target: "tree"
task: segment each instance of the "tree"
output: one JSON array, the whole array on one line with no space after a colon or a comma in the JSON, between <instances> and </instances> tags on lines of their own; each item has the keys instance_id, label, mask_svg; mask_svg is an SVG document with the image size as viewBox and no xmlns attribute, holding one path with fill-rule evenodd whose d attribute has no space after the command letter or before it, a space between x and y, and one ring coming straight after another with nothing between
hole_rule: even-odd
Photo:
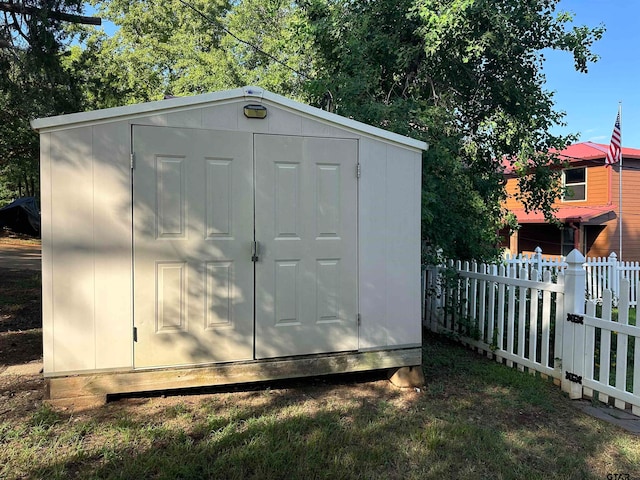
<instances>
[{"instance_id":1,"label":"tree","mask_svg":"<svg viewBox=\"0 0 640 480\"><path fill-rule=\"evenodd\" d=\"M500 204L505 195L502 169L503 159L513 160L521 177L521 192L527 208L541 210L551 220L553 200L562 192L558 180L560 161L548 152L562 147L573 138L549 134L551 126L562 123L563 114L555 110L552 93L544 91L543 54L549 48L572 52L577 70L586 72L588 64L598 59L589 49L605 29L572 25L572 15L555 11L559 0L299 0L298 4L281 0L240 0L236 1L172 0L157 3L150 0L93 1L101 13L121 28L112 39L101 33L84 30L84 47L74 47L67 66L82 75L85 104L95 108L159 99L166 95L185 95L253 84L322 106L348 117L427 141L431 147L424 157L423 235L427 244L453 258L486 258L497 254L497 230L505 223Z\"/></svg>"},{"instance_id":2,"label":"tree","mask_svg":"<svg viewBox=\"0 0 640 480\"><path fill-rule=\"evenodd\" d=\"M216 2L200 0L173 0L165 2L156 2L148 0L115 0L107 2L94 2L103 16L120 27L111 39L102 32L84 29L83 46L73 48L69 66L82 74L86 101L93 109L160 99L168 95L189 95L254 84L279 93L299 95L305 78L311 67L308 42L301 27L304 17L294 4L281 0L243 0L230 4L223 0Z\"/></svg>"},{"instance_id":3,"label":"tree","mask_svg":"<svg viewBox=\"0 0 640 480\"><path fill-rule=\"evenodd\" d=\"M20 2L0 1L0 201L6 201L20 195L39 195L39 150L38 135L30 129L29 121L33 118L76 111L80 108L79 99L73 76L60 64L64 42L68 38L63 26L63 22L99 23L99 19L89 19L80 15L83 3L77 0L48 0L28 1Z\"/></svg>"},{"instance_id":4,"label":"tree","mask_svg":"<svg viewBox=\"0 0 640 480\"><path fill-rule=\"evenodd\" d=\"M598 60L589 48L602 34L605 28L571 27L573 17L567 13L556 13L557 0L307 0L303 3L315 40L317 77L311 84L310 93L318 104L328 91L337 113L427 141L431 147L424 157L423 233L426 243L450 258L486 258L497 254L497 231L504 221L499 202L504 198L503 159L511 159L517 163L523 200L527 209L542 210L550 220L553 215L552 203L561 191L558 180L560 160L548 152L561 148L574 138L552 135L549 128L562 122L563 114L555 110L552 93L544 90L543 62L545 49L567 50L573 54L576 70L586 72L589 63Z\"/></svg>"}]
</instances>

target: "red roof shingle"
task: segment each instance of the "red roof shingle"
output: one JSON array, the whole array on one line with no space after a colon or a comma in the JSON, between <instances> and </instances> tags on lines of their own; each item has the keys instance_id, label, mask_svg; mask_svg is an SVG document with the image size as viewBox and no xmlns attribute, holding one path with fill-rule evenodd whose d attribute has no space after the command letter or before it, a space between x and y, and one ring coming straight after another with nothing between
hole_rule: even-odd
<instances>
[{"instance_id":1,"label":"red roof shingle","mask_svg":"<svg viewBox=\"0 0 640 480\"><path fill-rule=\"evenodd\" d=\"M584 161L601 160L603 165L609 145L587 141L570 145L561 151L557 152L560 157L570 163L575 163ZM623 159L640 159L640 149L626 147L622 147L622 153ZM513 174L512 162L506 159L502 162L504 169L504 174L508 175Z\"/></svg>"},{"instance_id":2,"label":"red roof shingle","mask_svg":"<svg viewBox=\"0 0 640 480\"><path fill-rule=\"evenodd\" d=\"M601 220L605 221L609 219L610 214L615 214L614 209L610 206L576 206L560 207L554 216L564 224L568 221L587 222L603 215L607 215L607 217ZM542 212L537 211L525 213L524 209L518 209L511 212L516 215L519 224L529 224L546 223Z\"/></svg>"},{"instance_id":3,"label":"red roof shingle","mask_svg":"<svg viewBox=\"0 0 640 480\"><path fill-rule=\"evenodd\" d=\"M609 148L609 145L596 143L588 141L570 145L562 151L558 152L560 156L565 157L570 162L574 161L604 159ZM631 148L627 147L623 147L622 150L623 159L626 158L640 159L640 149Z\"/></svg>"}]
</instances>

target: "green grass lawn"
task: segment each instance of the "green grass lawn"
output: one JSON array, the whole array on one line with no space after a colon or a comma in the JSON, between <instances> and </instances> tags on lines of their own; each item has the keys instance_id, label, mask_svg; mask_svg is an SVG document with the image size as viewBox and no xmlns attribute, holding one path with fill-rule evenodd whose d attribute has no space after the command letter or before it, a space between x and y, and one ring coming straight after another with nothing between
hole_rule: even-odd
<instances>
[{"instance_id":1,"label":"green grass lawn","mask_svg":"<svg viewBox=\"0 0 640 480\"><path fill-rule=\"evenodd\" d=\"M543 379L502 366L437 337L428 335L424 343L424 366L428 386L421 391L396 389L379 375L355 376L267 384L251 390L203 392L199 394L120 399L98 409L79 413L54 411L37 401L23 416L6 412L0 419L0 478L37 478L192 479L209 478L232 479L408 479L606 479L608 474L628 473L630 478L640 478L640 438L581 413L558 389Z\"/></svg>"}]
</instances>

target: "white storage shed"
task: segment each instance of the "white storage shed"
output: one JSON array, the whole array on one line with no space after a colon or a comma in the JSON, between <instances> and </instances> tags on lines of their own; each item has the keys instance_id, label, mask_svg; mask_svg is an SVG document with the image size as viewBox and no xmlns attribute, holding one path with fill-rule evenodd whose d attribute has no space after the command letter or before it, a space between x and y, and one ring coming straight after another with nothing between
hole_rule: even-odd
<instances>
[{"instance_id":1,"label":"white storage shed","mask_svg":"<svg viewBox=\"0 0 640 480\"><path fill-rule=\"evenodd\" d=\"M44 368L51 400L83 399L104 401L107 394L230 383L339 372L421 365L420 245L421 155L427 144L305 105L253 86L227 91L35 120L31 123L41 136L42 249Z\"/></svg>"}]
</instances>

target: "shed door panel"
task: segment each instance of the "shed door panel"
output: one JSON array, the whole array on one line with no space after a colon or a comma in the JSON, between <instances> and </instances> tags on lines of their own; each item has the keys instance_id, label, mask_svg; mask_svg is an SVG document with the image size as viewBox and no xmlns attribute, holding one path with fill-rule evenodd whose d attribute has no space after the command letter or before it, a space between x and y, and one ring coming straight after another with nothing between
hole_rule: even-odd
<instances>
[{"instance_id":1,"label":"shed door panel","mask_svg":"<svg viewBox=\"0 0 640 480\"><path fill-rule=\"evenodd\" d=\"M356 176L357 140L265 135L256 135L254 139L256 187L255 239L260 243L260 258L256 266L256 358L357 350L357 181Z\"/></svg>"},{"instance_id":2,"label":"shed door panel","mask_svg":"<svg viewBox=\"0 0 640 480\"><path fill-rule=\"evenodd\" d=\"M134 319L138 337L135 347L135 368L251 359L253 355L253 264L249 255L253 236L253 156L251 134L161 127L134 126L134 147L136 163L134 174Z\"/></svg>"}]
</instances>

